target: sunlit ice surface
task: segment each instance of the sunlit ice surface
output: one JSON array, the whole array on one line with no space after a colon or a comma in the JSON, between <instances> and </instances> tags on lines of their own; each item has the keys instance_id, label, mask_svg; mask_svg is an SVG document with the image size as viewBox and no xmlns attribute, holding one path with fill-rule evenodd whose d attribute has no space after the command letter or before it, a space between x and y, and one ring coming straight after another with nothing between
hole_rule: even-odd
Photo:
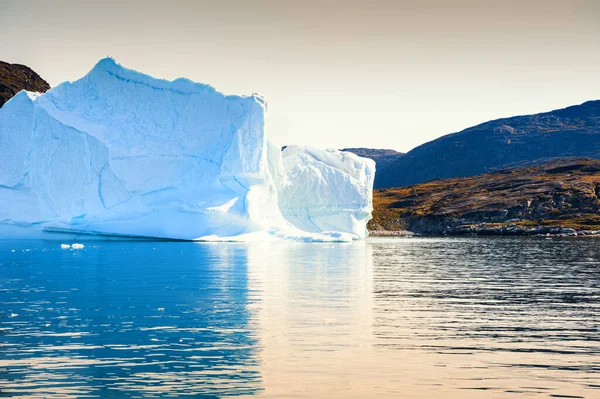
<instances>
[{"instance_id":1,"label":"sunlit ice surface","mask_svg":"<svg viewBox=\"0 0 600 399\"><path fill-rule=\"evenodd\" d=\"M600 242L594 239L486 238L418 239L374 239L349 243L286 243L86 242L84 247L41 241L0 241L0 397L80 398L178 397L359 398L432 398L595 397L599 396L600 314Z\"/></svg>"}]
</instances>

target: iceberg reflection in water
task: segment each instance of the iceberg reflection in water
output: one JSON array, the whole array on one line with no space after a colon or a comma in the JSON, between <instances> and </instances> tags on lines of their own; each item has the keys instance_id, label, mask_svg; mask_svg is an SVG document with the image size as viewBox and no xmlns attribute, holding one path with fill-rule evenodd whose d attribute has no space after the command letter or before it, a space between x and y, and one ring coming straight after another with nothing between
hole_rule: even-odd
<instances>
[{"instance_id":1,"label":"iceberg reflection in water","mask_svg":"<svg viewBox=\"0 0 600 399\"><path fill-rule=\"evenodd\" d=\"M2 242L2 327L3 355L0 361L0 379L5 379L2 392L11 396L37 394L41 397L80 397L87 394L105 397L128 397L135 394L147 397L201 393L214 396L252 394L258 389L259 376L256 359L257 343L254 330L250 325L252 295L248 289L248 248L241 246L200 245L180 243L125 243L105 242L87 245L84 250L66 250L47 242L16 242ZM15 254L7 248L16 248Z\"/></svg>"},{"instance_id":2,"label":"iceberg reflection in water","mask_svg":"<svg viewBox=\"0 0 600 399\"><path fill-rule=\"evenodd\" d=\"M463 238L459 239L374 239L350 243L303 244L286 242L256 243L117 242L87 243L84 249L62 249L58 243L35 241L0 241L0 397L177 397L187 395L197 397L257 396L270 398L371 397L445 398L594 397L598 395L600 300L600 242L592 239Z\"/></svg>"}]
</instances>

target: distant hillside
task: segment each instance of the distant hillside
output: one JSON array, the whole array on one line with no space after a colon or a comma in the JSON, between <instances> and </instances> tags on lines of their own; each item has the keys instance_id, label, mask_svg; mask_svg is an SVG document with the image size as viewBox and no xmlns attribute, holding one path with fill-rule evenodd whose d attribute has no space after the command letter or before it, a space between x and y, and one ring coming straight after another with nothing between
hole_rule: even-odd
<instances>
[{"instance_id":1,"label":"distant hillside","mask_svg":"<svg viewBox=\"0 0 600 399\"><path fill-rule=\"evenodd\" d=\"M568 229L600 232L600 161L591 159L565 159L533 166L516 168L472 177L438 180L407 187L376 190L374 194L374 206L373 219L368 226L372 230L405 230L425 234L463 234L467 233L490 234L515 234L574 233Z\"/></svg>"},{"instance_id":2,"label":"distant hillside","mask_svg":"<svg viewBox=\"0 0 600 399\"><path fill-rule=\"evenodd\" d=\"M359 156L371 159L375 161L377 170L382 170L390 164L394 162L405 154L394 150L388 149L355 148L345 148L341 150L351 152Z\"/></svg>"},{"instance_id":3,"label":"distant hillside","mask_svg":"<svg viewBox=\"0 0 600 399\"><path fill-rule=\"evenodd\" d=\"M0 61L0 107L20 91L23 90L38 92L42 93L50 89L50 85L35 72L26 66L17 64L11 64Z\"/></svg>"},{"instance_id":4,"label":"distant hillside","mask_svg":"<svg viewBox=\"0 0 600 399\"><path fill-rule=\"evenodd\" d=\"M583 104L545 113L501 119L484 123L453 134L447 135L415 148L384 169L378 169L375 184L376 188L407 186L436 179L469 176L490 172L504 168L542 162L553 158L568 157L585 157L600 158L600 100L587 102Z\"/></svg>"}]
</instances>

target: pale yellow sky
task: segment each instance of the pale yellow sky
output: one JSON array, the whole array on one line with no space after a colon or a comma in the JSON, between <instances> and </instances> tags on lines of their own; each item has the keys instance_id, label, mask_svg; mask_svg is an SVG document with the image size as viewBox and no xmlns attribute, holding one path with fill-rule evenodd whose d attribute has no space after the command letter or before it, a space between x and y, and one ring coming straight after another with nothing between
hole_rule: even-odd
<instances>
[{"instance_id":1,"label":"pale yellow sky","mask_svg":"<svg viewBox=\"0 0 600 399\"><path fill-rule=\"evenodd\" d=\"M484 1L453 0L392 1L230 1L66 1L0 0L0 60L29 65L53 85L83 76L101 58L109 55L125 66L160 78L174 79L181 76L212 85L223 92L240 94L263 93L269 104L269 137L281 144L308 144L326 147L364 147L389 148L405 151L432 139L490 119L549 110L600 98L600 0L558 0Z\"/></svg>"}]
</instances>

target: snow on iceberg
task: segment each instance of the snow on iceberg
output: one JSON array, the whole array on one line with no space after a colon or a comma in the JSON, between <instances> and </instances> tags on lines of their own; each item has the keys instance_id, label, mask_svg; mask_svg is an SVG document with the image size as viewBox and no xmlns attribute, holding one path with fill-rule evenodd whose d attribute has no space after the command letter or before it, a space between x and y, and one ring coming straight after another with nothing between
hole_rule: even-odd
<instances>
[{"instance_id":1,"label":"snow on iceberg","mask_svg":"<svg viewBox=\"0 0 600 399\"><path fill-rule=\"evenodd\" d=\"M209 86L184 79L169 81L161 80L127 69L108 58L101 60L83 79L64 83L43 94L20 92L0 109L0 238L63 237L69 235L78 238L141 237L192 240L292 239L310 241L347 240L365 237L372 206L372 189L375 169L373 161L340 151L291 146L283 150L265 138L265 101L259 96L226 96Z\"/></svg>"}]
</instances>

